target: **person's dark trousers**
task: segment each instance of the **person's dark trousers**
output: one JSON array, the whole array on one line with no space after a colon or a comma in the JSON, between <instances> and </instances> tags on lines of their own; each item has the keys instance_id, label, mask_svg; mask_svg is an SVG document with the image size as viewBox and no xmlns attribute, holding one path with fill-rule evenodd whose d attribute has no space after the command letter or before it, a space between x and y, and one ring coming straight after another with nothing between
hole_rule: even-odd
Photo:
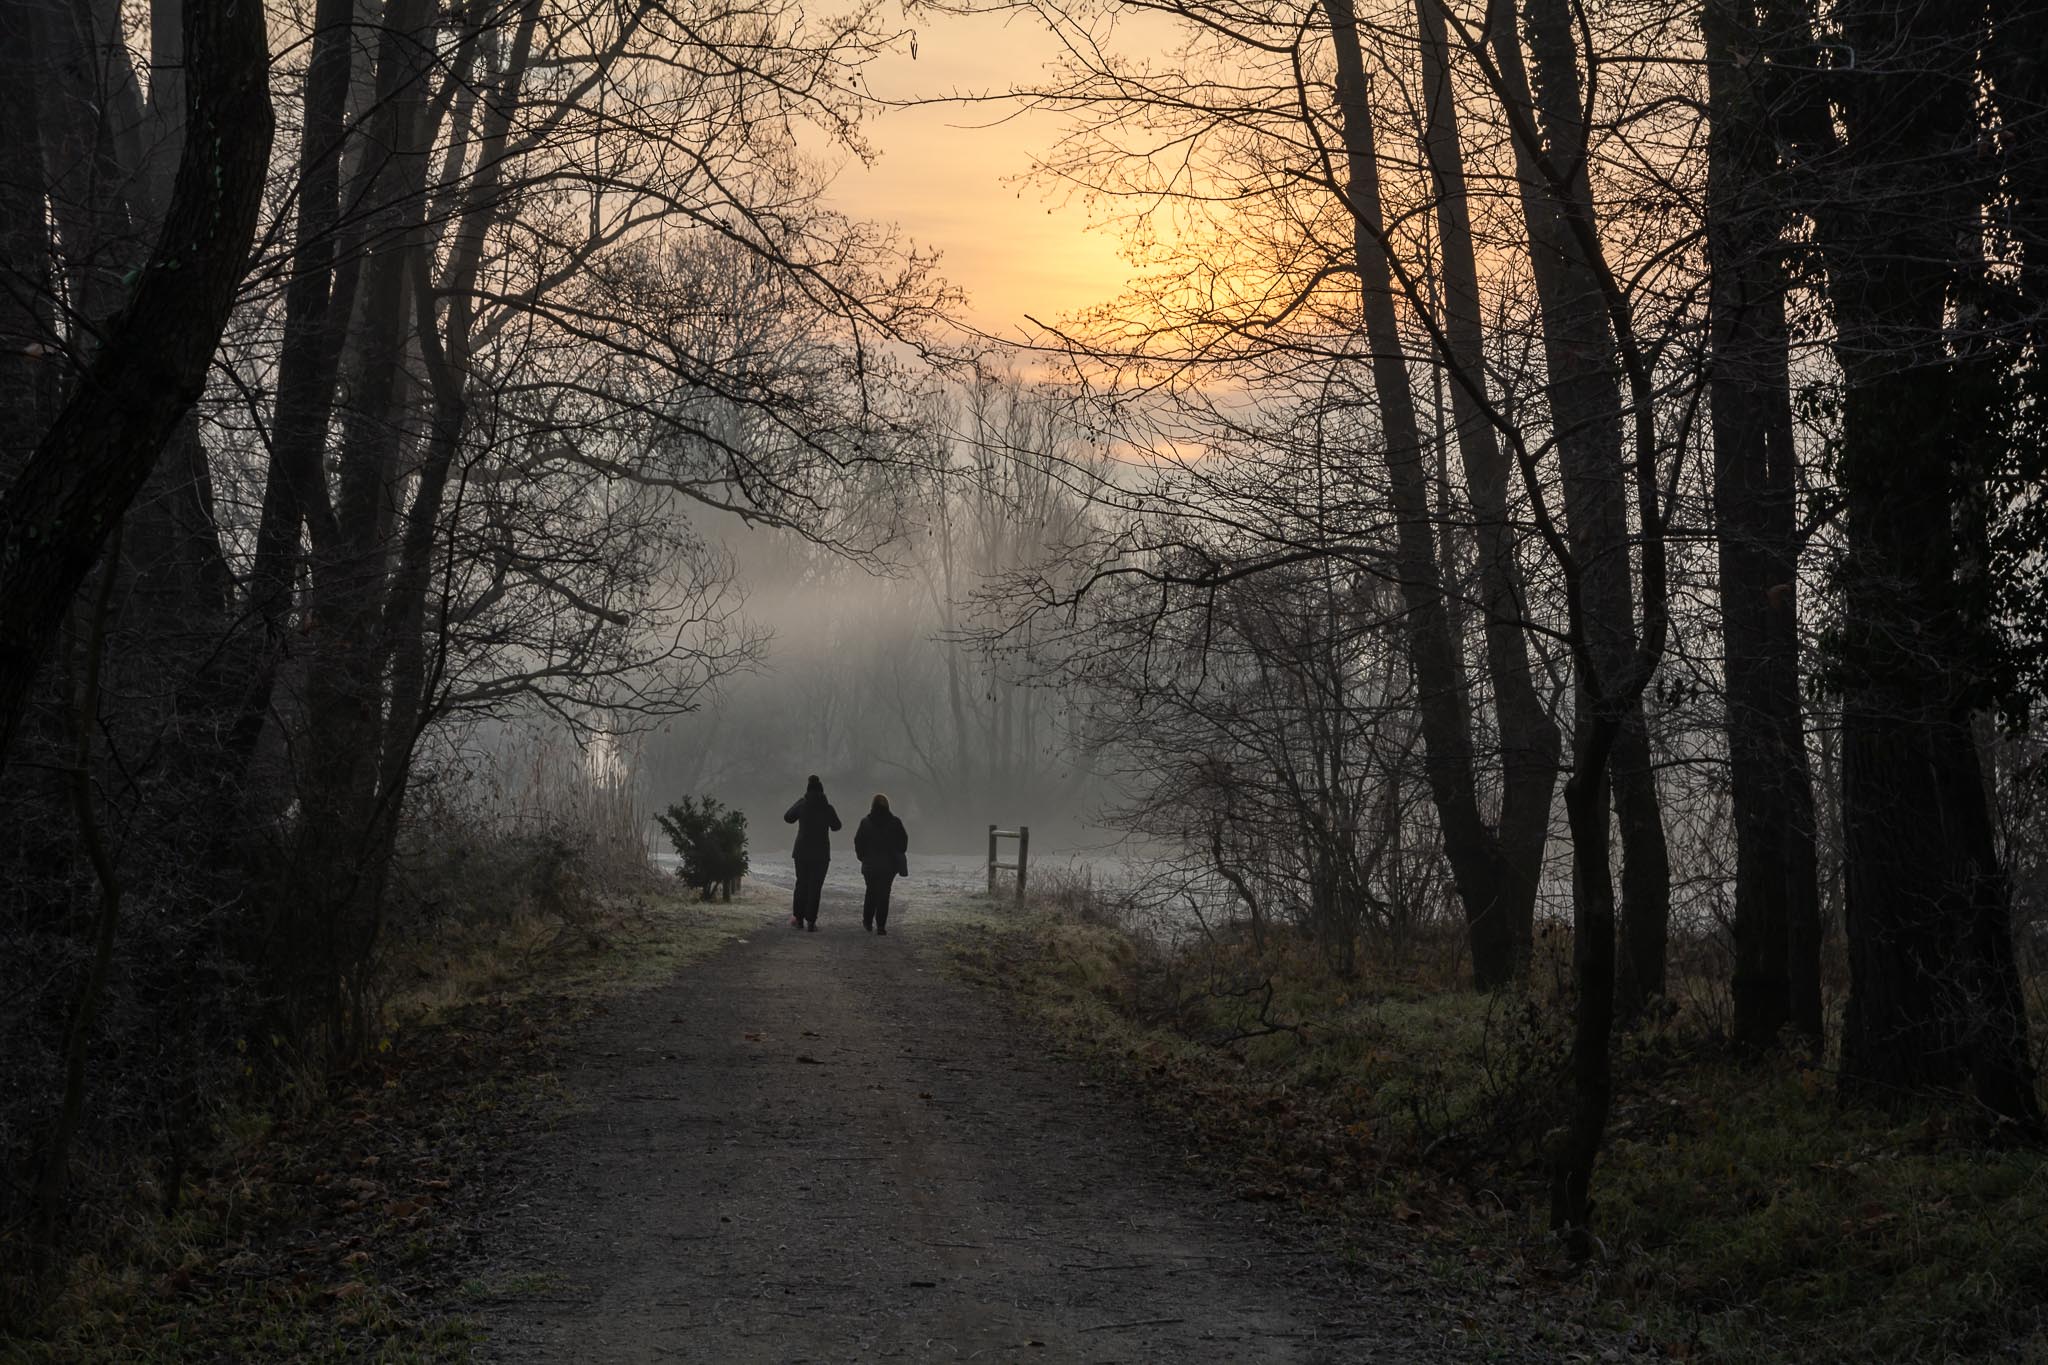
<instances>
[{"instance_id":1,"label":"person's dark trousers","mask_svg":"<svg viewBox=\"0 0 2048 1365\"><path fill-rule=\"evenodd\" d=\"M829 864L829 858L814 860L806 859L796 862L796 885L793 912L794 916L808 924L815 924L818 916L823 883Z\"/></svg>"},{"instance_id":2,"label":"person's dark trousers","mask_svg":"<svg viewBox=\"0 0 2048 1365\"><path fill-rule=\"evenodd\" d=\"M891 872L864 872L866 888L863 910L863 925L885 930L888 916L891 887L895 874Z\"/></svg>"}]
</instances>

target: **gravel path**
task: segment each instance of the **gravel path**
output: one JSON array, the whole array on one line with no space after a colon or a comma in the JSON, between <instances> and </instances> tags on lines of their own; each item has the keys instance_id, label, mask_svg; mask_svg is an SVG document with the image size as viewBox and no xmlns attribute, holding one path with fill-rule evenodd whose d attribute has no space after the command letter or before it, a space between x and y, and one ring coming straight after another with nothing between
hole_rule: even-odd
<instances>
[{"instance_id":1,"label":"gravel path","mask_svg":"<svg viewBox=\"0 0 2048 1365\"><path fill-rule=\"evenodd\" d=\"M501 1296L488 1312L486 1358L509 1361L1087 1360L1413 1361L1446 1354L1426 1343L1418 1303L1348 1273L1269 1222L1270 1207L1235 1200L1194 1180L1139 1120L1135 1107L1019 1035L991 1001L943 973L937 927L905 904L888 938L862 933L855 901L829 890L818 933L797 933L777 917L663 987L615 1003L562 1060L571 1111L509 1158L512 1183L486 1233L487 1281Z\"/></svg>"}]
</instances>

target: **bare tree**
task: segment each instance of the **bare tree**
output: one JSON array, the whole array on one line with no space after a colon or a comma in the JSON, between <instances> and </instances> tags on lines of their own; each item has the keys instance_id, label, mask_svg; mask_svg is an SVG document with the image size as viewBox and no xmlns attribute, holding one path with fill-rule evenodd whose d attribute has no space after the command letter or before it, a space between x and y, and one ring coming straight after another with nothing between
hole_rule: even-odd
<instances>
[{"instance_id":1,"label":"bare tree","mask_svg":"<svg viewBox=\"0 0 2048 1365\"><path fill-rule=\"evenodd\" d=\"M541 712L604 753L630 752L631 733L699 705L722 678L760 658L712 519L745 517L852 556L876 554L869 528L840 518L840 496L869 470L904 459L894 394L949 290L888 232L833 214L795 128L806 123L857 155L865 98L846 78L890 38L870 14L816 20L795 6L732 6L680 16L640 3L525 1L441 10L409 0L269 10L283 33L273 71L257 10L157 0L143 29L104 6L11 8L45 88L0 92L28 141L0 152L0 403L41 451L5 450L6 680L29 704L7 772L0 865L9 1048L24 1077L5 1122L8 1165L41 1176L54 1223L73 1140L165 1145L174 1171L237 1037L271 1039L292 1060L346 1057L376 1021L375 962L397 832L413 814L420 745L450 727ZM74 1059L111 1041L128 1066L80 1111ZM290 137L267 157L271 87ZM119 555L100 554L99 533L119 522Z\"/></svg>"},{"instance_id":2,"label":"bare tree","mask_svg":"<svg viewBox=\"0 0 2048 1365\"><path fill-rule=\"evenodd\" d=\"M1085 130L1057 167L1100 188L1198 215L1212 202L1236 255L1178 264L1141 301L1164 325L1123 321L1090 361L1139 352L1121 379L1127 387L1161 373L1254 373L1302 389L1309 374L1370 368L1397 550L1387 571L1406 596L1408 644L1446 851L1453 866L1480 867L1492 833L1482 833L1459 710L1469 644L1447 610L1444 565L1458 556L1443 522L1453 511L1427 467L1410 370L1417 349L1461 397L1468 436L1483 418L1519 467L1521 504L1558 589L1547 611L1522 604L1515 625L1549 630L1569 654L1576 699L1566 810L1572 837L1580 1019L1574 1051L1579 1110L1557 1154L1553 1220L1584 1250L1588 1183L1608 1112L1610 1031L1663 991L1670 871L1643 699L1670 639L1666 534L1672 484L1693 441L1687 380L1658 372L1673 332L1690 326L1684 307L1656 294L1674 257L1627 216L1618 232L1593 192L1600 142L1584 77L1601 59L1567 4L1491 5L1482 23L1451 7L1370 33L1381 46L1403 30L1423 72L1424 96L1408 107L1424 161L1403 177L1403 211L1388 208L1389 161L1376 124L1393 99L1368 93L1366 26L1348 5L1324 5L1319 15L1232 5L1157 5L1186 22L1191 54L1218 64L1150 76L1095 50L1061 10L1044 15L1079 57L1039 101L1079 117ZM1456 196L1446 116L1427 112L1453 42L1489 99L1536 300L1537 393L1496 395L1463 266L1446 286L1432 271L1431 240L1418 231L1435 199ZM1544 751L1513 648L1485 652L1496 681L1495 729L1510 752L1522 799L1515 818L1522 856L1541 854L1531 761ZM1251 548L1237 537L1231 560L1179 562L1171 581L1224 583L1319 556L1364 553L1373 519ZM1161 501L1186 518L1252 521L1198 469ZM1498 527L1492 467L1475 439L1465 497ZM1499 607L1516 591L1496 552L1478 597ZM1139 538L1119 548L1154 555L1108 571L1158 578L1160 546ZM1134 130L1181 148L1170 165L1112 135ZM1619 825L1623 872L1618 896L1609 874L1609 804ZM1359 281L1358 312L1335 308L1332 284L1349 276ZM1188 404L1215 430L1232 424L1206 394ZM1480 923L1476 878L1459 873L1467 914ZM1470 240L1454 209L1445 242ZM1432 291L1464 296L1448 310Z\"/></svg>"},{"instance_id":3,"label":"bare tree","mask_svg":"<svg viewBox=\"0 0 2048 1365\"><path fill-rule=\"evenodd\" d=\"M79 586L185 410L195 401L242 276L256 219L271 130L266 40L261 13L245 6L192 0L185 12L187 127L211 130L211 137L188 137L157 245L65 406L0 499L0 757L8 751L27 703L30 687Z\"/></svg>"},{"instance_id":4,"label":"bare tree","mask_svg":"<svg viewBox=\"0 0 2048 1365\"><path fill-rule=\"evenodd\" d=\"M1338 119L1346 158L1342 185L1354 223L1355 261L1400 547L1397 573L1407 607L1408 655L1414 668L1433 799L1469 921L1475 986L1489 990L1515 978L1528 960L1536 878L1547 828L1551 778L1521 761L1512 762L1512 777L1542 776L1542 782L1510 781L1498 827L1490 826L1480 813L1462 646L1449 614L1424 449L1396 307L1397 299L1380 185L1378 141L1356 16L1349 0L1324 0L1335 64ZM1554 748L1555 727L1530 710L1526 661L1518 638L1511 651L1495 649L1492 657L1503 677L1502 743L1521 759ZM1496 495L1485 443L1496 436L1489 425L1482 436L1472 410L1477 392L1462 395L1472 426L1461 423L1461 444L1470 445L1480 471L1479 501L1491 503ZM1432 113L1439 125L1428 133L1440 185L1463 173L1454 166L1455 128L1442 126L1448 113ZM1457 305L1461 360L1476 358L1469 292ZM1448 100L1443 87L1440 34L1430 34L1423 46L1434 55L1435 103ZM1502 573L1497 539L1490 549L1492 607L1504 607ZM1469 232L1453 251L1463 251L1458 290L1469 288L1461 268L1470 256ZM1483 384L1483 368L1460 373L1475 391ZM1333 166L1324 172L1332 185L1340 183Z\"/></svg>"}]
</instances>

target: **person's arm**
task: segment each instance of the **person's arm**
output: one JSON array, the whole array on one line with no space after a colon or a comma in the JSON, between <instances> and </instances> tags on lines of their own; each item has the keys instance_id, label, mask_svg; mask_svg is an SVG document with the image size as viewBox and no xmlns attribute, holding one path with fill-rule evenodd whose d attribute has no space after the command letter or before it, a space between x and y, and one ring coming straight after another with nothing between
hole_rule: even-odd
<instances>
[{"instance_id":1,"label":"person's arm","mask_svg":"<svg viewBox=\"0 0 2048 1365\"><path fill-rule=\"evenodd\" d=\"M896 851L900 856L907 856L908 842L907 825L899 820L897 824Z\"/></svg>"},{"instance_id":2,"label":"person's arm","mask_svg":"<svg viewBox=\"0 0 2048 1365\"><path fill-rule=\"evenodd\" d=\"M835 809L828 804L827 809L831 831L840 831L843 827L840 818L837 814Z\"/></svg>"},{"instance_id":3,"label":"person's arm","mask_svg":"<svg viewBox=\"0 0 2048 1365\"><path fill-rule=\"evenodd\" d=\"M804 803L803 799L799 798L786 812L784 817L785 823L798 823Z\"/></svg>"}]
</instances>

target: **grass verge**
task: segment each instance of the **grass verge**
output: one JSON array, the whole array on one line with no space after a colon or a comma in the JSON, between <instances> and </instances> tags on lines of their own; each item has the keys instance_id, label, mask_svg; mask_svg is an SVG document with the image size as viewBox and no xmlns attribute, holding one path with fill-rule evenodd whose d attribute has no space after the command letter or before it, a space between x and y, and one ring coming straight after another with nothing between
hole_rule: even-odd
<instances>
[{"instance_id":1,"label":"grass verge","mask_svg":"<svg viewBox=\"0 0 2048 1365\"><path fill-rule=\"evenodd\" d=\"M1150 1110L1246 1198L1286 1201L1331 1224L1357 1255L1398 1259L1443 1283L1449 1302L1467 1304L1475 1357L1494 1331L1485 1321L1544 1320L1560 1358L1579 1351L1738 1361L1921 1361L1979 1359L2048 1361L2048 1163L2039 1151L1985 1149L1959 1107L1883 1113L1842 1102L1828 1073L1787 1060L1740 1066L1679 1012L1628 1037L1619 1050L1615 1113L1595 1186L1602 1253L1590 1267L1569 1266L1546 1234L1545 1146L1565 1114L1569 1005L1557 963L1523 996L1486 998L1397 979L1338 979L1305 943L1204 941L1171 953L1111 925L1049 912L996 923L1000 931L958 941L962 968L1008 995L1027 1016L1144 1096Z\"/></svg>"}]
</instances>

